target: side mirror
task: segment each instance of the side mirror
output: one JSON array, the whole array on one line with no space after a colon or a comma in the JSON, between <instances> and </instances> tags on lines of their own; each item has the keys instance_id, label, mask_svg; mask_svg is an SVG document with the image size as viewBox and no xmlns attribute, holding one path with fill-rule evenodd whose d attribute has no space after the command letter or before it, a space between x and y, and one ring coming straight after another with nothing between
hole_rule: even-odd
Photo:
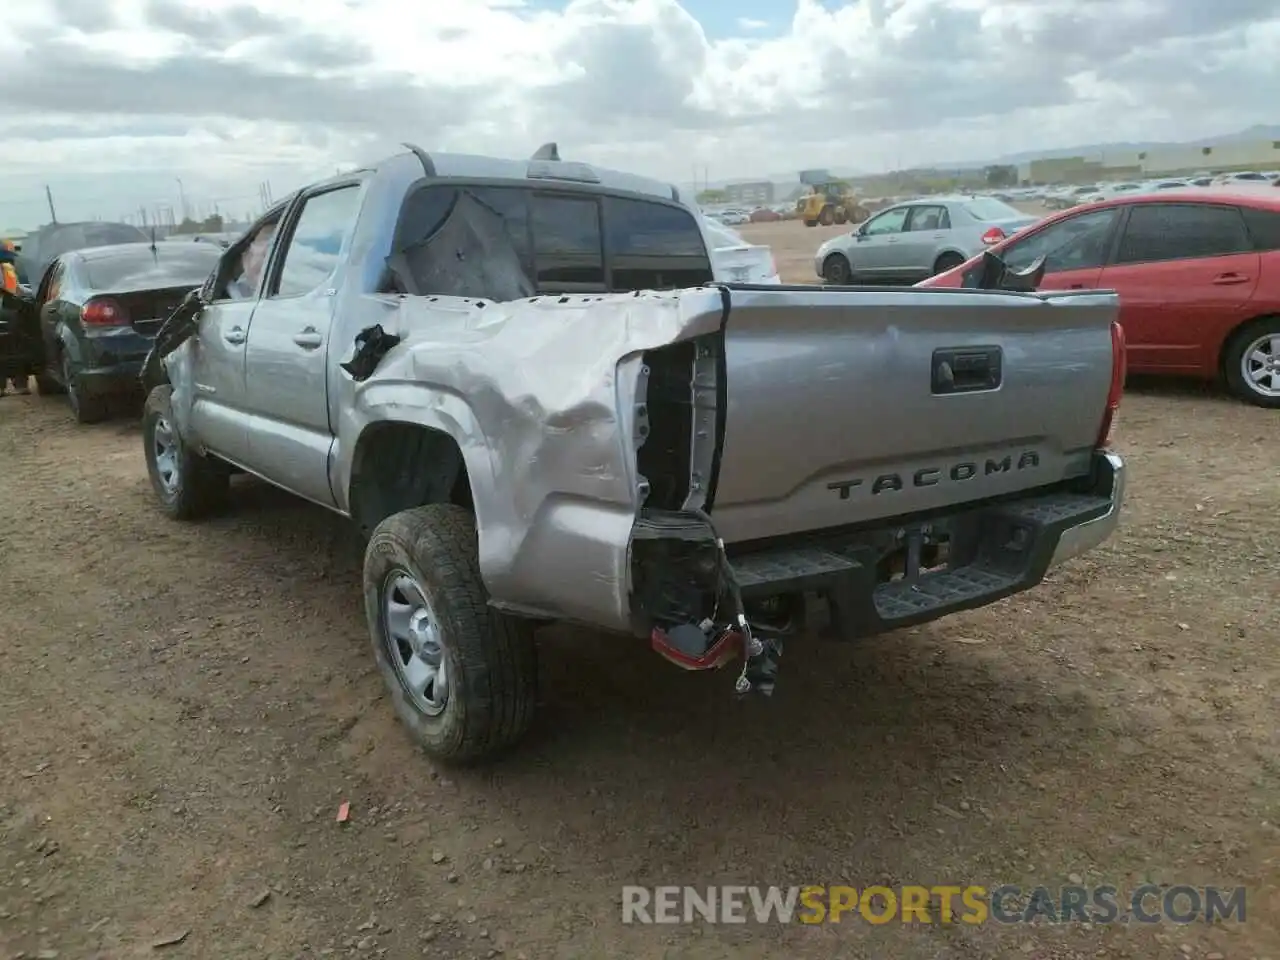
<instances>
[{"instance_id":1,"label":"side mirror","mask_svg":"<svg viewBox=\"0 0 1280 960\"><path fill-rule=\"evenodd\" d=\"M1010 269L999 256L989 251L984 251L976 285L979 290L1001 290L1013 292L1036 292L1046 272L1047 256L1041 256L1023 271L1017 271Z\"/></svg>"}]
</instances>

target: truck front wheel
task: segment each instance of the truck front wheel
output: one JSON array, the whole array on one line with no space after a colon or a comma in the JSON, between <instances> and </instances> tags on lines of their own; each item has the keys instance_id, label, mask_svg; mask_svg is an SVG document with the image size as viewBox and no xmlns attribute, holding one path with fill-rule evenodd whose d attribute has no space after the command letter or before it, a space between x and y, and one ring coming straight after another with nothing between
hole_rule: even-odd
<instances>
[{"instance_id":1,"label":"truck front wheel","mask_svg":"<svg viewBox=\"0 0 1280 960\"><path fill-rule=\"evenodd\" d=\"M153 489L164 512L175 520L193 520L217 511L225 505L229 493L230 471L223 463L201 455L188 447L176 429L171 403L171 386L166 385L153 388L145 403L142 427L145 460Z\"/></svg>"},{"instance_id":2,"label":"truck front wheel","mask_svg":"<svg viewBox=\"0 0 1280 960\"><path fill-rule=\"evenodd\" d=\"M431 757L442 762L460 764L484 759L521 740L532 720L536 697L536 654L533 625L491 609L479 569L475 522L470 510L451 504L433 504L403 511L384 520L374 529L366 548L363 578L366 611L376 661L389 691L394 708L422 749Z\"/></svg>"}]
</instances>

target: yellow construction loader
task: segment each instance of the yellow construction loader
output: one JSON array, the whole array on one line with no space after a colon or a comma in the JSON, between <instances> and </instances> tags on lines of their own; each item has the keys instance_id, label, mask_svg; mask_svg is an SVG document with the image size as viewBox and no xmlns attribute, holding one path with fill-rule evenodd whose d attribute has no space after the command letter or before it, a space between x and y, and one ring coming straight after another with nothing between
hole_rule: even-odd
<instances>
[{"instance_id":1,"label":"yellow construction loader","mask_svg":"<svg viewBox=\"0 0 1280 960\"><path fill-rule=\"evenodd\" d=\"M809 193L801 197L797 204L797 211L806 226L859 223L869 217L869 212L859 204L855 195L845 181L833 180L825 183L811 185Z\"/></svg>"}]
</instances>

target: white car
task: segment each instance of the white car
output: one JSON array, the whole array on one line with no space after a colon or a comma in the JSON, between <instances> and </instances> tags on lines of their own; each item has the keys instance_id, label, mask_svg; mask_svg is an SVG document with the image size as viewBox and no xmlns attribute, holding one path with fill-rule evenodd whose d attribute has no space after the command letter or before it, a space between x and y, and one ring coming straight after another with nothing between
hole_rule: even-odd
<instances>
[{"instance_id":1,"label":"white car","mask_svg":"<svg viewBox=\"0 0 1280 960\"><path fill-rule=\"evenodd\" d=\"M721 281L760 284L780 284L781 280L771 248L766 245L751 244L735 231L722 223L704 216L705 227L711 249L713 271L716 279Z\"/></svg>"}]
</instances>

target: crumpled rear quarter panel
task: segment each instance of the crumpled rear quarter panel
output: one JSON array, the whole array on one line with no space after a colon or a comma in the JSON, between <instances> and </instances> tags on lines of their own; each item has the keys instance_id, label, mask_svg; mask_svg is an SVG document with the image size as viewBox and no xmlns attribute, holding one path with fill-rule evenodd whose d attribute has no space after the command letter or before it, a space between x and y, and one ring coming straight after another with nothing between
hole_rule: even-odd
<instances>
[{"instance_id":1,"label":"crumpled rear quarter panel","mask_svg":"<svg viewBox=\"0 0 1280 960\"><path fill-rule=\"evenodd\" d=\"M710 289L671 293L553 296L503 303L406 296L395 313L379 318L385 329L403 337L367 382L352 385L352 403L340 405L339 442L334 463L335 486L346 509L354 449L361 432L372 423L389 420L415 423L445 431L457 440L468 470L477 517L480 569L496 605L629 630L628 544L637 509L634 427L636 388L644 350L719 330L724 312L721 291Z\"/></svg>"}]
</instances>

